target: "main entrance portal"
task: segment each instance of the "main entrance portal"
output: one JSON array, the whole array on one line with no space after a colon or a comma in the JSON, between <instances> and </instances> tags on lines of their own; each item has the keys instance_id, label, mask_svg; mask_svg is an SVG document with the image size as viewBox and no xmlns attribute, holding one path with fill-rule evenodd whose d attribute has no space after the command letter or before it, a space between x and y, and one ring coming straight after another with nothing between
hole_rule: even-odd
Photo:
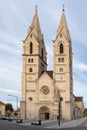
<instances>
[{"instance_id":1,"label":"main entrance portal","mask_svg":"<svg viewBox=\"0 0 87 130\"><path fill-rule=\"evenodd\" d=\"M39 111L39 118L42 120L49 120L50 118L50 109L48 107L44 106L40 108Z\"/></svg>"}]
</instances>

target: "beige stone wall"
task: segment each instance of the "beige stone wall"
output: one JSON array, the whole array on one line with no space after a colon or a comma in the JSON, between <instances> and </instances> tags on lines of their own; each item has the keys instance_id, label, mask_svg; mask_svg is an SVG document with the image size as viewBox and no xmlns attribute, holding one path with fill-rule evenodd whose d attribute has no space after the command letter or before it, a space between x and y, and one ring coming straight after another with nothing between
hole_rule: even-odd
<instances>
[{"instance_id":1,"label":"beige stone wall","mask_svg":"<svg viewBox=\"0 0 87 130\"><path fill-rule=\"evenodd\" d=\"M76 101L75 104L76 107L80 109L79 116L79 117L83 117L83 113L84 109L83 101Z\"/></svg>"},{"instance_id":2,"label":"beige stone wall","mask_svg":"<svg viewBox=\"0 0 87 130\"><path fill-rule=\"evenodd\" d=\"M21 119L26 119L26 114L25 110L26 106L25 105L25 101L21 101L20 104L20 115Z\"/></svg>"},{"instance_id":3,"label":"beige stone wall","mask_svg":"<svg viewBox=\"0 0 87 130\"><path fill-rule=\"evenodd\" d=\"M39 95L39 101L46 101L44 102L48 101L53 102L54 94L54 90L53 79L52 81L51 76L50 78L46 72L45 71L44 75L41 76L38 83ZM49 91L48 94L43 94L43 91L41 91L42 86L43 87L46 86L47 87Z\"/></svg>"},{"instance_id":4,"label":"beige stone wall","mask_svg":"<svg viewBox=\"0 0 87 130\"><path fill-rule=\"evenodd\" d=\"M1 104L0 105L0 116L5 116L5 105Z\"/></svg>"},{"instance_id":5,"label":"beige stone wall","mask_svg":"<svg viewBox=\"0 0 87 130\"><path fill-rule=\"evenodd\" d=\"M24 42L23 43L23 64L22 83L22 95L21 110L21 114L23 118L30 119L30 120L35 119L47 119L49 116L49 119L57 119L58 114L59 110L58 106L59 100L59 96L63 98L63 100L61 103L61 118L66 120L69 119L69 120L74 118L75 110L75 105L78 106L82 109L82 103L77 103L75 104L75 99L73 95L73 87L72 68L72 50L70 37L64 13L63 11L62 16L60 22L58 30L57 28L57 33L56 37L54 41L53 50L53 77L52 77L46 72L47 68L47 55L45 46L43 36L41 32L37 15L37 12L36 12L33 19L32 23L29 29L28 34ZM30 54L30 48L29 43L32 42L33 44L33 52L34 53ZM62 43L64 48L63 53L60 54L59 50L60 48L60 44ZM63 57L64 61L59 63L58 59ZM29 58L33 59L33 62L31 63L28 62ZM30 66L33 70L33 72L29 72L29 71ZM43 59L42 56L42 47L43 49ZM64 69L61 73L60 68ZM59 93L55 92L59 91ZM41 72L45 71L44 72L44 73Z\"/></svg>"},{"instance_id":6,"label":"beige stone wall","mask_svg":"<svg viewBox=\"0 0 87 130\"><path fill-rule=\"evenodd\" d=\"M60 94L63 98L61 109L62 109L62 118L65 119L71 119L72 117L73 112L71 111L73 111L72 107L71 103L72 105L72 97L71 97L73 92L72 79L72 68L70 66L72 59L70 59L71 57L71 52L69 52L70 44L65 38L63 35L62 38L58 37L55 42L54 45L54 72L55 86L60 90ZM61 54L59 53L59 49L60 43L62 43L64 48L64 52ZM63 62L59 62L58 59L60 58L64 58L64 61ZM63 68L63 71L61 72L60 73L60 68Z\"/></svg>"}]
</instances>

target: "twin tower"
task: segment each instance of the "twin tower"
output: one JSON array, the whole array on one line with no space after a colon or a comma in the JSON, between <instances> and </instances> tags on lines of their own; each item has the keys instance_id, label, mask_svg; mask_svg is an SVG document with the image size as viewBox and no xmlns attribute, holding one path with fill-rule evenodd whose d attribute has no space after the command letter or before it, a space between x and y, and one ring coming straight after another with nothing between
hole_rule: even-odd
<instances>
[{"instance_id":1,"label":"twin tower","mask_svg":"<svg viewBox=\"0 0 87 130\"><path fill-rule=\"evenodd\" d=\"M31 119L29 120L36 119L45 119L47 120L52 119L58 119L56 118L60 115L62 119L72 119L73 117L73 112L74 108L73 101L73 89L72 68L72 53L71 40L66 20L65 15L64 9L63 9L61 18L55 39L53 42L53 70L47 70L47 55L46 48L43 36L41 31L37 10L35 12L31 25L28 30L28 34L23 42L23 55L22 53L23 58L23 62L22 81L22 90L21 111L21 118L26 119ZM59 107L58 108L60 102L60 108ZM63 100L61 102L60 98L61 99ZM60 109L60 113L59 113L59 109Z\"/></svg>"}]
</instances>

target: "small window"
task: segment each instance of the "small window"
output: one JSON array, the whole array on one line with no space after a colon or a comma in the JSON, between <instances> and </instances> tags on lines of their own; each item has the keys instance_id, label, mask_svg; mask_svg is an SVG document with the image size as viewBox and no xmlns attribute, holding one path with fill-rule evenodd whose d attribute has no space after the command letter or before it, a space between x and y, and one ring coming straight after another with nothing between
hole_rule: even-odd
<instances>
[{"instance_id":1,"label":"small window","mask_svg":"<svg viewBox=\"0 0 87 130\"><path fill-rule=\"evenodd\" d=\"M29 64L31 60L32 59L28 59Z\"/></svg>"},{"instance_id":2,"label":"small window","mask_svg":"<svg viewBox=\"0 0 87 130\"><path fill-rule=\"evenodd\" d=\"M33 100L32 97L29 97L29 101L32 101Z\"/></svg>"},{"instance_id":3,"label":"small window","mask_svg":"<svg viewBox=\"0 0 87 130\"><path fill-rule=\"evenodd\" d=\"M30 34L30 38L32 38L32 34Z\"/></svg>"},{"instance_id":4,"label":"small window","mask_svg":"<svg viewBox=\"0 0 87 130\"><path fill-rule=\"evenodd\" d=\"M33 69L31 68L29 68L29 72L33 72Z\"/></svg>"},{"instance_id":5,"label":"small window","mask_svg":"<svg viewBox=\"0 0 87 130\"><path fill-rule=\"evenodd\" d=\"M31 59L32 64L33 63L33 59Z\"/></svg>"},{"instance_id":6,"label":"small window","mask_svg":"<svg viewBox=\"0 0 87 130\"><path fill-rule=\"evenodd\" d=\"M61 62L61 58L58 58L58 62Z\"/></svg>"},{"instance_id":7,"label":"small window","mask_svg":"<svg viewBox=\"0 0 87 130\"><path fill-rule=\"evenodd\" d=\"M62 80L62 77L59 78Z\"/></svg>"},{"instance_id":8,"label":"small window","mask_svg":"<svg viewBox=\"0 0 87 130\"><path fill-rule=\"evenodd\" d=\"M64 58L62 58L62 62L64 62Z\"/></svg>"},{"instance_id":9,"label":"small window","mask_svg":"<svg viewBox=\"0 0 87 130\"><path fill-rule=\"evenodd\" d=\"M59 68L59 71L62 72L63 72L63 68Z\"/></svg>"},{"instance_id":10,"label":"small window","mask_svg":"<svg viewBox=\"0 0 87 130\"><path fill-rule=\"evenodd\" d=\"M60 34L60 37L62 37L62 34Z\"/></svg>"},{"instance_id":11,"label":"small window","mask_svg":"<svg viewBox=\"0 0 87 130\"><path fill-rule=\"evenodd\" d=\"M34 60L32 59L28 59L29 64L30 63L33 63Z\"/></svg>"},{"instance_id":12,"label":"small window","mask_svg":"<svg viewBox=\"0 0 87 130\"><path fill-rule=\"evenodd\" d=\"M43 61L43 47L41 53L42 59Z\"/></svg>"},{"instance_id":13,"label":"small window","mask_svg":"<svg viewBox=\"0 0 87 130\"><path fill-rule=\"evenodd\" d=\"M58 58L58 62L64 62L64 58Z\"/></svg>"},{"instance_id":14,"label":"small window","mask_svg":"<svg viewBox=\"0 0 87 130\"><path fill-rule=\"evenodd\" d=\"M44 44L44 40L42 38L42 44Z\"/></svg>"}]
</instances>

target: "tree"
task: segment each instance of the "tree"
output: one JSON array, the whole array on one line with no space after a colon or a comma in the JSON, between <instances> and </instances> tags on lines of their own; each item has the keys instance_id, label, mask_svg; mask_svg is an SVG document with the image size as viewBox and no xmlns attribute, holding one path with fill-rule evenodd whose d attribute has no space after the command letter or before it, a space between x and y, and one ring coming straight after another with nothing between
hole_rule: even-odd
<instances>
[{"instance_id":1,"label":"tree","mask_svg":"<svg viewBox=\"0 0 87 130\"><path fill-rule=\"evenodd\" d=\"M8 110L12 112L13 112L14 108L13 110L12 104L8 103L5 105L5 111L9 111Z\"/></svg>"}]
</instances>

